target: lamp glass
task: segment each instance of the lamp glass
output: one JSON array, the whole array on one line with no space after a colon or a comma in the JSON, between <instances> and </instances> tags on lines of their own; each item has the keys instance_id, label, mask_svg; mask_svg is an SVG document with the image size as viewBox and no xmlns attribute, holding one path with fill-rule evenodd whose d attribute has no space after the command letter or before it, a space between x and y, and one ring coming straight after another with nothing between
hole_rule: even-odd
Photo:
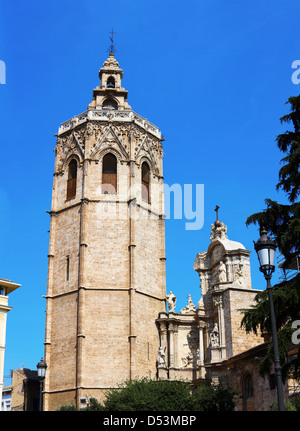
<instances>
[{"instance_id":1,"label":"lamp glass","mask_svg":"<svg viewBox=\"0 0 300 431\"><path fill-rule=\"evenodd\" d=\"M261 266L269 265L269 249L267 248L263 248L257 251L260 266L263 267Z\"/></svg>"},{"instance_id":2,"label":"lamp glass","mask_svg":"<svg viewBox=\"0 0 300 431\"><path fill-rule=\"evenodd\" d=\"M45 376L47 365L45 364L43 360L41 360L37 365L37 369L38 377L41 378L45 378Z\"/></svg>"},{"instance_id":3,"label":"lamp glass","mask_svg":"<svg viewBox=\"0 0 300 431\"><path fill-rule=\"evenodd\" d=\"M269 250L269 261L271 266L274 266L275 256L275 249L271 248Z\"/></svg>"}]
</instances>

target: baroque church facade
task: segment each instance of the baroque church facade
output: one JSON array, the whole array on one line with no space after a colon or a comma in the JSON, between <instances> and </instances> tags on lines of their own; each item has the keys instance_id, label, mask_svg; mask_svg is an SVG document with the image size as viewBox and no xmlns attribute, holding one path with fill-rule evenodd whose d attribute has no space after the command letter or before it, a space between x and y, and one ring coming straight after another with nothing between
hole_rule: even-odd
<instances>
[{"instance_id":1,"label":"baroque church facade","mask_svg":"<svg viewBox=\"0 0 300 431\"><path fill-rule=\"evenodd\" d=\"M44 410L54 410L67 403L85 406L90 396L102 400L106 391L126 381L142 377L169 379L183 378L193 382L202 379L217 381L235 368L234 376L242 381L245 367L235 369L239 357L247 352L255 358L255 348L261 349L264 338L247 333L240 328L241 316L239 309L250 307L256 293L251 284L249 253L242 244L228 239L226 226L217 219L213 225L208 250L197 254L194 265L201 282L201 300L195 305L189 294L186 308L176 312L176 297L172 292L166 293L163 157L163 137L157 127L133 111L127 101L127 92L122 86L123 72L112 51L99 72L100 84L93 91L93 98L86 111L61 124L57 136L50 222L45 342L45 361L48 367L44 384Z\"/></svg>"}]
</instances>

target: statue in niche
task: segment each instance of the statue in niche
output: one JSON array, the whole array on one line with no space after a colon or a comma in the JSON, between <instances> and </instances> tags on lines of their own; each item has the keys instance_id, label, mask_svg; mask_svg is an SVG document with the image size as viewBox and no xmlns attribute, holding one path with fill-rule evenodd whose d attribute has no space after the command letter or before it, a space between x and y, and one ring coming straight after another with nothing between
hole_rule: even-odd
<instances>
[{"instance_id":1,"label":"statue in niche","mask_svg":"<svg viewBox=\"0 0 300 431\"><path fill-rule=\"evenodd\" d=\"M211 345L213 347L219 347L219 330L218 325L216 322L213 329L210 333L210 337Z\"/></svg>"},{"instance_id":2,"label":"statue in niche","mask_svg":"<svg viewBox=\"0 0 300 431\"><path fill-rule=\"evenodd\" d=\"M161 346L158 348L157 361L156 360L158 368L159 367L166 367L166 359L165 355L166 347L164 348Z\"/></svg>"},{"instance_id":3,"label":"statue in niche","mask_svg":"<svg viewBox=\"0 0 300 431\"><path fill-rule=\"evenodd\" d=\"M181 309L180 313L183 314L191 312L195 312L196 310L196 306L193 304L192 299L190 293L187 297L188 299L188 303L185 308Z\"/></svg>"},{"instance_id":4,"label":"statue in niche","mask_svg":"<svg viewBox=\"0 0 300 431\"><path fill-rule=\"evenodd\" d=\"M220 264L218 272L219 274L219 282L225 282L227 281L226 268L226 267L223 261L220 261Z\"/></svg>"},{"instance_id":5,"label":"statue in niche","mask_svg":"<svg viewBox=\"0 0 300 431\"><path fill-rule=\"evenodd\" d=\"M243 268L243 264L240 263L238 268L236 272L235 280L238 285L240 286L244 286L244 277Z\"/></svg>"},{"instance_id":6,"label":"statue in niche","mask_svg":"<svg viewBox=\"0 0 300 431\"><path fill-rule=\"evenodd\" d=\"M167 300L169 311L170 312L175 312L176 301L176 297L175 296L172 292L171 290L170 292L167 296L166 298Z\"/></svg>"}]
</instances>

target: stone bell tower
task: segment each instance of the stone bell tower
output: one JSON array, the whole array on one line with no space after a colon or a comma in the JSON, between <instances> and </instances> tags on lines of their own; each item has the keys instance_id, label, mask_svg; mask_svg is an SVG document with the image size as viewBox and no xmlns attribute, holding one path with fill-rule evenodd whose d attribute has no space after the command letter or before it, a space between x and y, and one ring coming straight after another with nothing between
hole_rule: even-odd
<instances>
[{"instance_id":1,"label":"stone bell tower","mask_svg":"<svg viewBox=\"0 0 300 431\"><path fill-rule=\"evenodd\" d=\"M165 249L163 177L163 153L161 133L157 127L133 111L127 102L127 92L122 86L123 72L112 51L99 72L100 84L93 91L93 98L86 111L61 124L57 134L50 229L45 344L45 360L48 365L44 387L44 410L54 410L66 403L73 403L84 406L89 397L103 398L105 391L131 379L144 376L154 377L156 372L156 357L159 340L155 321L159 313L165 311Z\"/></svg>"}]
</instances>

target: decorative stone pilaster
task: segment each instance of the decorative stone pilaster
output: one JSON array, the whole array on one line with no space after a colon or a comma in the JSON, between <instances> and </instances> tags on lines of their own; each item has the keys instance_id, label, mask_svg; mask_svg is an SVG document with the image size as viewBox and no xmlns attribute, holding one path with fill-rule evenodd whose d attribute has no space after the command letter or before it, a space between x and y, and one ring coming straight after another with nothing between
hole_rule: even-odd
<instances>
[{"instance_id":1,"label":"decorative stone pilaster","mask_svg":"<svg viewBox=\"0 0 300 431\"><path fill-rule=\"evenodd\" d=\"M204 352L204 335L205 323L203 322L199 322L198 330L199 332L199 365L200 367L204 365L204 357L205 359Z\"/></svg>"},{"instance_id":2,"label":"decorative stone pilaster","mask_svg":"<svg viewBox=\"0 0 300 431\"><path fill-rule=\"evenodd\" d=\"M175 375L175 353L174 336L175 330L174 323L172 322L170 322L168 327L169 345L169 363L168 361L169 369L169 377L171 380L174 379Z\"/></svg>"}]
</instances>

